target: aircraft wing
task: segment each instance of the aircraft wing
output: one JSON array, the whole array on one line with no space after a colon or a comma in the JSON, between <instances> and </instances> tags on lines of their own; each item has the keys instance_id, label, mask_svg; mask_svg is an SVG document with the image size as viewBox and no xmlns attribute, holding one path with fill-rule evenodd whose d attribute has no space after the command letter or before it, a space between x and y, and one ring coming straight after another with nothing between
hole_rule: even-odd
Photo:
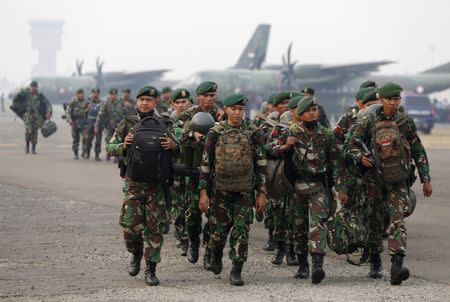
<instances>
[{"instance_id":1,"label":"aircraft wing","mask_svg":"<svg viewBox=\"0 0 450 302\"><path fill-rule=\"evenodd\" d=\"M158 79L163 76L163 74L169 71L169 69L158 69L160 70L155 70L135 72L106 72L102 74L103 79L107 82L122 81L148 82L153 80Z\"/></svg>"},{"instance_id":2,"label":"aircraft wing","mask_svg":"<svg viewBox=\"0 0 450 302\"><path fill-rule=\"evenodd\" d=\"M378 70L380 66L386 65L394 63L393 61L376 61L372 62L368 62L350 64L334 65L322 65L320 68L320 73L323 74L335 75L340 74L346 77L352 77L361 76Z\"/></svg>"},{"instance_id":3,"label":"aircraft wing","mask_svg":"<svg viewBox=\"0 0 450 302\"><path fill-rule=\"evenodd\" d=\"M437 74L446 73L450 73L450 62L443 64L421 72L423 74Z\"/></svg>"}]
</instances>

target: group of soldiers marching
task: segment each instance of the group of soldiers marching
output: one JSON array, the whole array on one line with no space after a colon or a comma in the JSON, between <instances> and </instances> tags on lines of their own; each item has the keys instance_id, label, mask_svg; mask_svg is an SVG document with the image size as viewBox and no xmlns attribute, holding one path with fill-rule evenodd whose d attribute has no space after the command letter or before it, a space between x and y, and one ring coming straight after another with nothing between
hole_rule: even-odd
<instances>
[{"instance_id":1,"label":"group of soldiers marching","mask_svg":"<svg viewBox=\"0 0 450 302\"><path fill-rule=\"evenodd\" d=\"M156 87L143 86L136 93L136 101L131 100L129 89L123 90L123 97L119 100L117 89L110 89L107 101L101 101L99 89L92 89L90 99L85 99L83 89L78 91L66 110L66 119L72 128L74 157L78 159L79 143L82 139L82 157L88 159L95 138L95 159L100 160L102 132L106 131L106 156L125 159L125 171L121 171L124 196L120 219L126 248L131 255L128 271L130 276L139 275L141 260L145 259L145 282L149 285L159 285L155 267L161 260L161 248L168 221L173 220L177 247L190 263L197 264L203 246L203 267L217 275L222 271L223 252L228 238L232 264L230 284L240 286L244 284L241 273L248 256L249 231L254 219L264 222L270 236L264 249L275 252L272 263L279 266L285 257L288 265L299 266L293 277L300 279L310 278L314 285L325 279L324 259L329 241L327 222L340 209L362 208L358 213L367 231L365 250L368 254L371 278L381 278L383 274L380 254L383 250L383 234L388 233L388 247L391 260L390 281L397 286L409 278L409 270L402 264L406 253L406 236L405 217L410 210L415 169L423 185L423 196L430 197L432 190L428 159L412 119L400 107L402 87L394 83L387 83L380 87L371 81L364 82L355 96L355 105L345 112L333 130L311 87L298 91L279 91L270 95L253 121L245 119L247 96L237 93L227 96L219 107L217 100L218 84L208 81L200 84L193 95L186 89L163 89L163 97ZM145 150L155 150L155 142L160 145L155 160L146 160ZM164 163L164 154L170 154L170 172L158 170ZM35 145L33 132L26 130L27 152L29 140ZM149 165L149 171L135 171L140 165L135 162ZM154 134L141 144L136 143L147 134L160 133L158 138ZM155 175L139 175L154 170ZM341 204L338 208L335 195Z\"/></svg>"}]
</instances>

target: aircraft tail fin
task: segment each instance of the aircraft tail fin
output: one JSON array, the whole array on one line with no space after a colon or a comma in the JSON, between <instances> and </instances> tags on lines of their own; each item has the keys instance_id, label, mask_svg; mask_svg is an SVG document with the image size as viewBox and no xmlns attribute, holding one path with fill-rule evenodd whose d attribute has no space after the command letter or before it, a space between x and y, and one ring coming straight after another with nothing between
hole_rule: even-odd
<instances>
[{"instance_id":1,"label":"aircraft tail fin","mask_svg":"<svg viewBox=\"0 0 450 302\"><path fill-rule=\"evenodd\" d=\"M450 62L447 62L447 63L439 65L430 69L426 70L420 73L425 74L433 74L440 73L438 74L445 73L450 73Z\"/></svg>"},{"instance_id":2,"label":"aircraft tail fin","mask_svg":"<svg viewBox=\"0 0 450 302\"><path fill-rule=\"evenodd\" d=\"M259 24L254 33L240 57L237 63L231 68L238 69L260 69L262 64L265 60L268 44L269 36L271 25L269 24Z\"/></svg>"}]
</instances>

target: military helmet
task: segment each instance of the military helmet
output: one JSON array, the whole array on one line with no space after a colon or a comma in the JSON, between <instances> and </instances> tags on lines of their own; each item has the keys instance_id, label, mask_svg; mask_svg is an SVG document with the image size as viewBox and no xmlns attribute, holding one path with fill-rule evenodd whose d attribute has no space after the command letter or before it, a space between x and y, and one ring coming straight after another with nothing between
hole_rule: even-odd
<instances>
[{"instance_id":1,"label":"military helmet","mask_svg":"<svg viewBox=\"0 0 450 302\"><path fill-rule=\"evenodd\" d=\"M292 115L291 111L287 111L283 113L280 117L280 124L288 125L292 120Z\"/></svg>"},{"instance_id":2,"label":"military helmet","mask_svg":"<svg viewBox=\"0 0 450 302\"><path fill-rule=\"evenodd\" d=\"M268 105L267 101L265 101L261 104L260 113L265 114L267 114L269 109L268 110Z\"/></svg>"},{"instance_id":3,"label":"military helmet","mask_svg":"<svg viewBox=\"0 0 450 302\"><path fill-rule=\"evenodd\" d=\"M189 126L189 130L201 133L205 135L207 134L210 128L214 126L215 122L211 114L204 112L199 112L195 114L190 122Z\"/></svg>"}]
</instances>

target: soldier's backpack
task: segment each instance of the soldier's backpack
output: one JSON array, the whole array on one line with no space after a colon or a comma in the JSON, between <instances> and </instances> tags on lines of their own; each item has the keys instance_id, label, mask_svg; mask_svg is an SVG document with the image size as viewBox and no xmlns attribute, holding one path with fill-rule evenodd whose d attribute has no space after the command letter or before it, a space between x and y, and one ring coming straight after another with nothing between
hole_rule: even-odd
<instances>
[{"instance_id":1,"label":"soldier's backpack","mask_svg":"<svg viewBox=\"0 0 450 302\"><path fill-rule=\"evenodd\" d=\"M160 137L163 137L167 131L167 127L163 120L152 116L148 116L138 122L133 128L133 141L129 148L127 155L127 174L130 179L137 182L163 182L172 180L172 156L170 151L162 149Z\"/></svg>"},{"instance_id":2,"label":"soldier's backpack","mask_svg":"<svg viewBox=\"0 0 450 302\"><path fill-rule=\"evenodd\" d=\"M295 192L295 187L293 183L289 178L288 169L287 163L289 162L287 156L279 159L269 159L267 162L267 182L266 182L268 194L272 197L276 199L282 198L284 196L292 194Z\"/></svg>"},{"instance_id":3,"label":"soldier's backpack","mask_svg":"<svg viewBox=\"0 0 450 302\"><path fill-rule=\"evenodd\" d=\"M27 109L26 106L27 106L26 93L24 90L21 90L14 98L10 107L10 109L22 119L23 119L23 116Z\"/></svg>"},{"instance_id":4,"label":"soldier's backpack","mask_svg":"<svg viewBox=\"0 0 450 302\"><path fill-rule=\"evenodd\" d=\"M210 129L218 134L218 138L215 149L215 166L214 183L216 191L239 192L251 192L254 188L254 166L253 149L251 141L251 135L258 129L252 125L246 130L242 130L233 128L227 129L220 125Z\"/></svg>"},{"instance_id":5,"label":"soldier's backpack","mask_svg":"<svg viewBox=\"0 0 450 302\"><path fill-rule=\"evenodd\" d=\"M405 114L401 114L394 120L386 120L375 122L375 116L371 114L372 125L373 129L372 130L373 154L375 161L377 176L380 182L389 185L403 182L409 179L410 173L411 156L410 145L400 133L399 127L407 121L407 117Z\"/></svg>"},{"instance_id":6,"label":"soldier's backpack","mask_svg":"<svg viewBox=\"0 0 450 302\"><path fill-rule=\"evenodd\" d=\"M339 255L343 254L347 255L347 262L354 265L359 265L367 261L368 257L367 251L368 231L362 217L361 213L354 207L349 208L343 207L330 218L327 220L327 242L330 249ZM359 264L350 260L350 255L355 253L362 250L362 256L359 261Z\"/></svg>"},{"instance_id":7,"label":"soldier's backpack","mask_svg":"<svg viewBox=\"0 0 450 302\"><path fill-rule=\"evenodd\" d=\"M57 131L57 127L56 123L50 120L48 120L42 125L41 130L41 132L44 138L48 137Z\"/></svg>"}]
</instances>

